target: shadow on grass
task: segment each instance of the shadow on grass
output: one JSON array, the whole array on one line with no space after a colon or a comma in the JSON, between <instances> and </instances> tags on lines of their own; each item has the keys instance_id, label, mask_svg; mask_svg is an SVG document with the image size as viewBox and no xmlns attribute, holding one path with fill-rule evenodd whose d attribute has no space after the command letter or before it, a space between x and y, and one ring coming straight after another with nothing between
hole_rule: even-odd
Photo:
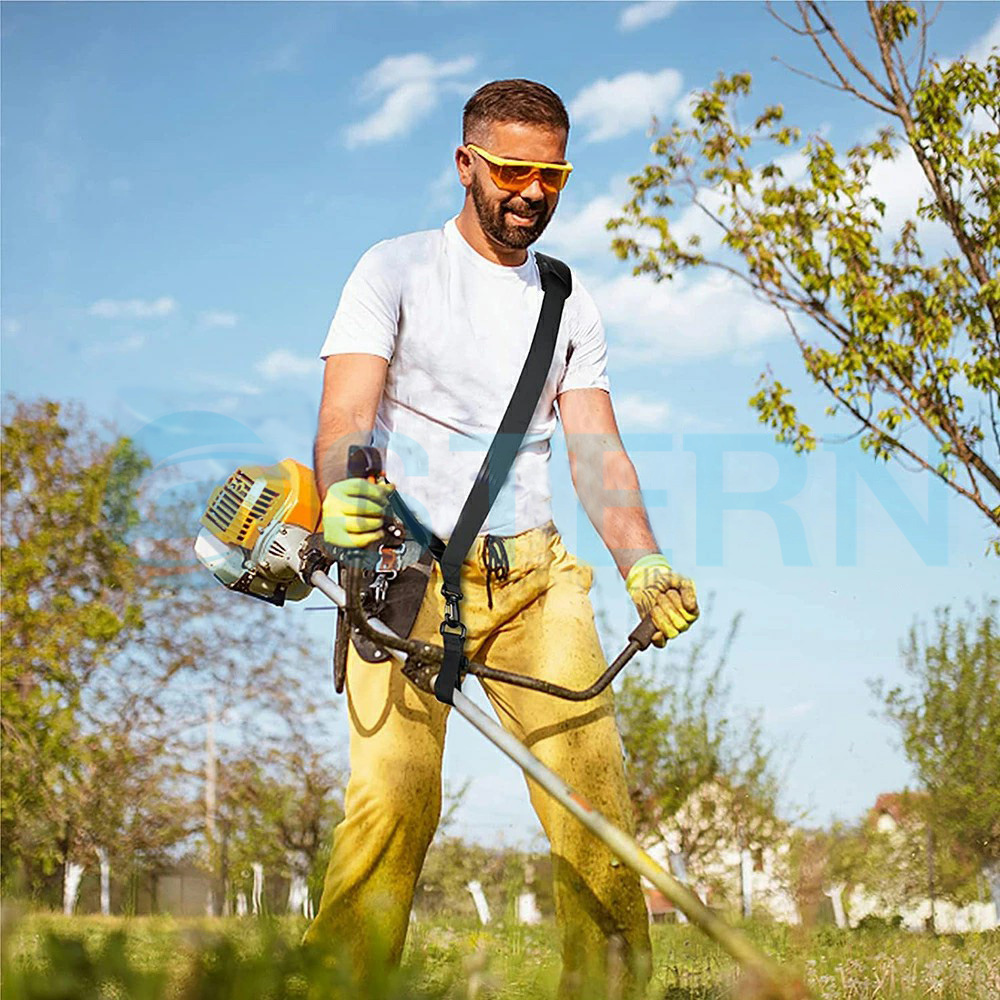
<instances>
[{"instance_id":1,"label":"shadow on grass","mask_svg":"<svg viewBox=\"0 0 1000 1000\"><path fill-rule=\"evenodd\" d=\"M670 986L660 995L660 1000L720 1000L732 994L717 987L703 986L675 986Z\"/></svg>"},{"instance_id":2,"label":"shadow on grass","mask_svg":"<svg viewBox=\"0 0 1000 1000\"><path fill-rule=\"evenodd\" d=\"M440 1000L451 987L451 981L443 982L439 971L429 976L419 958L404 969L390 967L374 948L365 981L356 981L347 962L334 951L291 943L276 929L263 925L251 951L221 933L205 932L178 936L177 949L185 953L183 962L171 956L173 971L143 968L144 962L131 953L127 931L114 929L98 942L50 930L44 931L30 961L16 961L4 954L2 975L4 1000L162 1000L167 996L184 1000L283 1000L290 997L305 1000ZM437 980L440 985L427 987L428 979Z\"/></svg>"}]
</instances>

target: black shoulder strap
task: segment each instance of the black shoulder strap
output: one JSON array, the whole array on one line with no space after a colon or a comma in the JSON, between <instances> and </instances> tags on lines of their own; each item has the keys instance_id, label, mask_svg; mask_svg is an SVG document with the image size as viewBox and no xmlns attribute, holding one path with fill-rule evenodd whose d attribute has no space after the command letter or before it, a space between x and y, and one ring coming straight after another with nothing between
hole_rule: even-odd
<instances>
[{"instance_id":1,"label":"black shoulder strap","mask_svg":"<svg viewBox=\"0 0 1000 1000\"><path fill-rule=\"evenodd\" d=\"M466 631L460 620L459 602L462 598L461 585L461 568L465 558L507 478L537 405L552 361L564 304L572 289L571 272L567 265L558 259L535 253L544 295L539 316L531 345L512 397L447 544L439 556L444 583L442 589L448 606L441 628L445 650L443 663L435 683L435 695L442 702L451 703L454 689L459 683Z\"/></svg>"}]
</instances>

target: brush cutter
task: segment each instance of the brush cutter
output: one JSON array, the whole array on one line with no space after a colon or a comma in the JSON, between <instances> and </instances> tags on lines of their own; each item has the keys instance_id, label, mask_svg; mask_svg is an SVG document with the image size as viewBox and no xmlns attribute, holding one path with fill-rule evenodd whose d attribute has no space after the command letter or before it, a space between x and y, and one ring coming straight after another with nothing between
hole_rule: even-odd
<instances>
[{"instance_id":1,"label":"brush cutter","mask_svg":"<svg viewBox=\"0 0 1000 1000\"><path fill-rule=\"evenodd\" d=\"M270 467L242 466L211 496L194 549L199 558L227 588L277 604L304 599L315 588L346 613L355 630L400 663L403 674L421 690L432 693L446 653L442 646L400 637L378 619L368 617L362 607L365 571L391 563L392 572L416 563L422 547L406 537L398 523L388 525L387 540L361 552L328 546L319 530L320 504L311 470L290 459ZM451 692L453 708L571 813L625 864L661 891L675 907L740 963L746 976L744 997L801 1000L809 995L802 983L764 954L744 934L707 908L698 897L653 860L633 838L606 819L522 744L457 688ZM576 690L463 659L463 673L494 681L537 690L554 697L578 701L588 700L604 690L636 653L648 647L657 629L648 616L630 633L628 644L595 682L585 689ZM336 563L340 568L340 583L327 575Z\"/></svg>"}]
</instances>

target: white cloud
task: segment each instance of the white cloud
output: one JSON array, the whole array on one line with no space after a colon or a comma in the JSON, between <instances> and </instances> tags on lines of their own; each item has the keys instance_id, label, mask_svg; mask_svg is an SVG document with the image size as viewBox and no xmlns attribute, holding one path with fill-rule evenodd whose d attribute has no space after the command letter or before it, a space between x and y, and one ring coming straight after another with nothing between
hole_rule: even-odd
<instances>
[{"instance_id":1,"label":"white cloud","mask_svg":"<svg viewBox=\"0 0 1000 1000\"><path fill-rule=\"evenodd\" d=\"M235 313L218 310L208 310L199 314L198 320L201 325L207 327L232 328L236 326L238 322L238 317Z\"/></svg>"},{"instance_id":2,"label":"white cloud","mask_svg":"<svg viewBox=\"0 0 1000 1000\"><path fill-rule=\"evenodd\" d=\"M22 329L22 325L20 321L11 317L10 319L4 319L2 325L2 332L7 335L11 336L15 336L20 333Z\"/></svg>"},{"instance_id":3,"label":"white cloud","mask_svg":"<svg viewBox=\"0 0 1000 1000\"><path fill-rule=\"evenodd\" d=\"M445 210L455 205L457 199L465 195L459 181L455 164L451 161L440 172L429 185L427 197L427 209L436 211Z\"/></svg>"},{"instance_id":4,"label":"white cloud","mask_svg":"<svg viewBox=\"0 0 1000 1000\"><path fill-rule=\"evenodd\" d=\"M639 428L662 428L670 413L670 407L666 401L652 398L645 394L637 393L629 393L616 398L614 405L617 421L621 430L626 433Z\"/></svg>"},{"instance_id":5,"label":"white cloud","mask_svg":"<svg viewBox=\"0 0 1000 1000\"><path fill-rule=\"evenodd\" d=\"M694 127L696 124L693 113L696 106L705 88L691 88L677 100L674 109L674 114L680 127L685 129Z\"/></svg>"},{"instance_id":6,"label":"white cloud","mask_svg":"<svg viewBox=\"0 0 1000 1000\"><path fill-rule=\"evenodd\" d=\"M867 194L875 196L885 203L885 213L879 222L882 233L880 247L887 256L905 221L910 219L916 222L919 240L924 251L934 253L942 251L952 238L948 226L937 220L925 220L917 217L918 201L931 201L933 197L928 181L911 148L905 141L896 141L897 156L891 160L875 160L868 176ZM872 127L860 136L859 143L870 143L878 133ZM872 208L867 214L869 218L878 219ZM843 154L838 157L838 162L845 163L847 158Z\"/></svg>"},{"instance_id":7,"label":"white cloud","mask_svg":"<svg viewBox=\"0 0 1000 1000\"><path fill-rule=\"evenodd\" d=\"M985 35L975 41L969 50L967 57L970 61L975 62L981 65L985 63L991 52L995 48L1000 48L1000 17L998 17L987 31Z\"/></svg>"},{"instance_id":8,"label":"white cloud","mask_svg":"<svg viewBox=\"0 0 1000 1000\"><path fill-rule=\"evenodd\" d=\"M586 279L585 284L593 296L608 329L616 362L620 364L644 364L730 356L741 360L750 358L763 343L782 335L786 329L783 318L777 309L756 299L730 276L713 272L697 279L682 273L671 281L656 282L645 275L621 275L606 281Z\"/></svg>"},{"instance_id":9,"label":"white cloud","mask_svg":"<svg viewBox=\"0 0 1000 1000\"><path fill-rule=\"evenodd\" d=\"M882 224L883 230L894 236L907 218L915 219L918 200L931 198L931 191L928 181L911 148L903 143L895 159L888 161L875 161L868 178L871 192L885 202L886 209Z\"/></svg>"},{"instance_id":10,"label":"white cloud","mask_svg":"<svg viewBox=\"0 0 1000 1000\"><path fill-rule=\"evenodd\" d=\"M588 129L584 141L591 142L607 141L648 127L653 116L662 117L670 113L674 101L681 90L682 76L677 70L669 68L656 73L629 72L609 80L602 78L587 86L570 102L569 111L573 122Z\"/></svg>"},{"instance_id":11,"label":"white cloud","mask_svg":"<svg viewBox=\"0 0 1000 1000\"><path fill-rule=\"evenodd\" d=\"M154 300L131 299L127 300L102 299L92 304L87 312L92 316L104 319L138 319L161 318L173 313L177 307L177 302L171 297L165 296Z\"/></svg>"},{"instance_id":12,"label":"white cloud","mask_svg":"<svg viewBox=\"0 0 1000 1000\"><path fill-rule=\"evenodd\" d=\"M580 206L560 207L546 231L544 238L545 246L557 253L565 253L577 262L583 258L614 259L610 248L612 240L617 234L605 229L608 219L622 215L622 208L629 196L627 176L623 174L611 180L608 192L597 196Z\"/></svg>"},{"instance_id":13,"label":"white cloud","mask_svg":"<svg viewBox=\"0 0 1000 1000\"><path fill-rule=\"evenodd\" d=\"M117 354L131 353L140 349L145 345L146 337L140 334L134 334L116 341L103 343L99 342L92 342L83 347L83 355L90 357L96 357Z\"/></svg>"},{"instance_id":14,"label":"white cloud","mask_svg":"<svg viewBox=\"0 0 1000 1000\"><path fill-rule=\"evenodd\" d=\"M618 24L619 30L625 32L636 30L656 21L668 17L678 5L679 0L644 0L644 2L631 3L623 9L619 17Z\"/></svg>"},{"instance_id":15,"label":"white cloud","mask_svg":"<svg viewBox=\"0 0 1000 1000\"><path fill-rule=\"evenodd\" d=\"M273 381L290 377L294 378L316 375L322 371L322 362L316 357L297 355L286 349L279 349L272 352L255 366L256 371L266 378Z\"/></svg>"},{"instance_id":16,"label":"white cloud","mask_svg":"<svg viewBox=\"0 0 1000 1000\"><path fill-rule=\"evenodd\" d=\"M262 389L260 385L244 381L214 372L203 372L191 374L192 381L220 394L226 394L227 398L234 394L247 395L261 395Z\"/></svg>"},{"instance_id":17,"label":"white cloud","mask_svg":"<svg viewBox=\"0 0 1000 1000\"><path fill-rule=\"evenodd\" d=\"M345 144L350 149L369 144L386 141L407 134L434 109L444 88L455 85L448 82L450 78L469 72L476 64L475 58L468 56L440 63L424 53L413 53L408 55L387 57L365 75L361 85L361 95L364 100L382 99L382 105L365 119L349 126L344 133Z\"/></svg>"},{"instance_id":18,"label":"white cloud","mask_svg":"<svg viewBox=\"0 0 1000 1000\"><path fill-rule=\"evenodd\" d=\"M810 713L815 707L815 701L811 700L810 701L800 702L788 707L769 709L765 712L765 722L772 723L802 717Z\"/></svg>"}]
</instances>

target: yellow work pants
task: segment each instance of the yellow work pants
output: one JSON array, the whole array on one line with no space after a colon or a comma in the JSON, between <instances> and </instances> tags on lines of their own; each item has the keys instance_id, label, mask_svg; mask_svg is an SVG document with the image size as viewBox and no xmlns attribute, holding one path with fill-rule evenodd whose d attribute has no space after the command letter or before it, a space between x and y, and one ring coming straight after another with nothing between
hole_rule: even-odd
<instances>
[{"instance_id":1,"label":"yellow work pants","mask_svg":"<svg viewBox=\"0 0 1000 1000\"><path fill-rule=\"evenodd\" d=\"M348 950L361 977L374 939L389 962L398 962L402 953L414 890L439 819L441 803L441 763L449 708L405 679L396 661L374 664L362 660L351 645L346 685L350 732L350 775L345 798L345 819L337 826L318 914L306 933L306 941ZM491 580L492 611L488 607L481 535L462 568L462 617L467 629L466 655L475 660L575 688L589 686L606 667L588 594L593 572L568 553L552 523L505 540L510 569L505 581ZM563 967L559 997L642 995L649 974L650 952L647 912L638 879L549 795L529 780L530 799L552 847L556 917L561 930ZM520 688L484 681L483 686L502 724L612 822L631 832L633 824L610 688L590 702L571 702ZM439 565L435 564L411 637L439 643L444 608Z\"/></svg>"}]
</instances>

